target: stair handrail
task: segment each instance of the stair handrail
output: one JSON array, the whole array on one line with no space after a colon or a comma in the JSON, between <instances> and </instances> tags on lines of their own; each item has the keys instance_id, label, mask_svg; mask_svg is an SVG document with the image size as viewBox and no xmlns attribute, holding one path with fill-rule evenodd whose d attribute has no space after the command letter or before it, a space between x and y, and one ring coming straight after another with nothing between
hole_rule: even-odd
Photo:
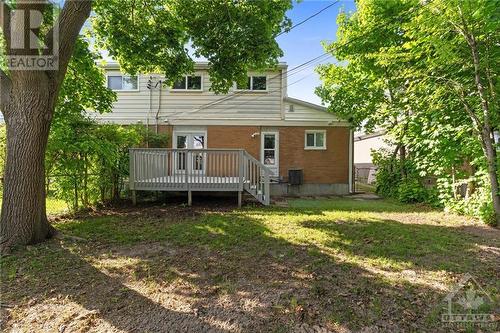
<instances>
[{"instance_id":1,"label":"stair handrail","mask_svg":"<svg viewBox=\"0 0 500 333\"><path fill-rule=\"evenodd\" d=\"M246 164L246 160L250 161L256 165L257 165L260 171L262 171L263 175L263 189L262 198L259 198L258 194L254 195L254 197L255 197L265 205L269 205L270 203L270 177L272 174L271 170L260 161L255 158L251 155L245 150L243 152L243 156L245 157L245 161L244 161ZM263 199L262 201L260 200Z\"/></svg>"},{"instance_id":2,"label":"stair handrail","mask_svg":"<svg viewBox=\"0 0 500 333\"><path fill-rule=\"evenodd\" d=\"M245 150L243 150L244 154L245 157L253 162L259 166L266 174L270 176L272 175L272 171L260 161L255 158Z\"/></svg>"}]
</instances>

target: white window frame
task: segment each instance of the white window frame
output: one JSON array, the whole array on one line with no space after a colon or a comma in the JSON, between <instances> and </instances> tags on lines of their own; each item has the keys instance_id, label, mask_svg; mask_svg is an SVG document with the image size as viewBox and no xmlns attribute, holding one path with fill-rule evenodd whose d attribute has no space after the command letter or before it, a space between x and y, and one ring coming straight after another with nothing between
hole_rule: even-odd
<instances>
[{"instance_id":1,"label":"white window frame","mask_svg":"<svg viewBox=\"0 0 500 333\"><path fill-rule=\"evenodd\" d=\"M304 149L307 150L326 150L327 148L326 143L327 135L326 130L306 130L304 136ZM316 146L316 134L320 134L319 133L323 134L323 146L320 147ZM315 134L314 139L315 146L308 146L307 143L307 135L310 134Z\"/></svg>"},{"instance_id":2,"label":"white window frame","mask_svg":"<svg viewBox=\"0 0 500 333\"><path fill-rule=\"evenodd\" d=\"M204 150L208 149L208 141L207 130L186 130L182 129L180 130L173 130L172 134L173 136L173 149L181 150L183 149L177 148L177 141L179 135L183 135L188 137L192 137L196 135L203 135L205 139L205 147L202 149ZM181 174L183 174L187 171L184 169L178 169L177 158L174 158L174 172ZM199 170L192 170L192 174L205 174L206 170L206 163L203 163L203 169ZM191 159L189 159L185 162L192 164L193 163ZM188 142L188 149L194 150L194 147L189 147L190 143Z\"/></svg>"},{"instance_id":3,"label":"white window frame","mask_svg":"<svg viewBox=\"0 0 500 333\"><path fill-rule=\"evenodd\" d=\"M202 92L204 89L204 78L202 74L195 74L191 75L184 75L184 79L186 88L184 89L176 89L172 87L170 87L170 91L175 92ZM188 77L195 77L198 76L201 78L201 88L199 89L188 89L188 81L187 83Z\"/></svg>"},{"instance_id":4,"label":"white window frame","mask_svg":"<svg viewBox=\"0 0 500 333\"><path fill-rule=\"evenodd\" d=\"M280 152L279 141L280 143L279 135L279 131L264 131L260 133L261 139L261 149L260 147L261 152L260 153L261 157L260 159L261 163L265 165L273 172L273 176L278 177L279 177L280 165L280 161L279 156ZM275 161L274 165L268 165L264 163L264 159L265 153L264 154L265 146L265 135L268 134L275 135Z\"/></svg>"},{"instance_id":5,"label":"white window frame","mask_svg":"<svg viewBox=\"0 0 500 333\"><path fill-rule=\"evenodd\" d=\"M123 78L126 77L137 77L137 88L135 89L111 89L112 91L119 92L136 92L140 91L140 75L127 75L120 73L112 74L114 73L107 73L106 76L106 88L110 87L109 86L109 77L116 77L121 76L122 78L122 87L123 85Z\"/></svg>"},{"instance_id":6,"label":"white window frame","mask_svg":"<svg viewBox=\"0 0 500 333\"><path fill-rule=\"evenodd\" d=\"M205 145L207 146L208 141L207 130L205 129L198 130L194 129L181 129L177 130L173 130L172 134L174 138L173 139L173 144L172 148L174 149L178 149L177 146L177 136L180 135L187 135L185 136L194 135L200 135L200 134L204 135L205 139ZM194 149L189 147L186 149ZM207 150L207 147L203 148Z\"/></svg>"},{"instance_id":7,"label":"white window frame","mask_svg":"<svg viewBox=\"0 0 500 333\"><path fill-rule=\"evenodd\" d=\"M268 92L269 90L269 78L268 76L263 74L261 75L256 74L254 75L247 75L247 79L249 76L250 80L250 85L249 89L238 89L238 86L236 82L235 82L234 86L234 90L236 91L243 92L262 93ZM253 78L256 77L265 77L266 79L266 89L264 90L255 90L251 87L253 87Z\"/></svg>"}]
</instances>

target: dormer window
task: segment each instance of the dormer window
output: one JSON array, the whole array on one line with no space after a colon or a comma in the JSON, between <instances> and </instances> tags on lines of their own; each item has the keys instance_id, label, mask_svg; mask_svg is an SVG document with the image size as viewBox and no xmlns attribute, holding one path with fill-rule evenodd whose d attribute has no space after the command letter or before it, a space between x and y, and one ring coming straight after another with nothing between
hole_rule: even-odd
<instances>
[{"instance_id":1,"label":"dormer window","mask_svg":"<svg viewBox=\"0 0 500 333\"><path fill-rule=\"evenodd\" d=\"M267 77L265 76L249 76L246 83L244 84L245 85L237 84L237 90L258 91L266 91L267 89Z\"/></svg>"},{"instance_id":2,"label":"dormer window","mask_svg":"<svg viewBox=\"0 0 500 333\"><path fill-rule=\"evenodd\" d=\"M120 75L109 75L107 78L107 87L112 90L115 91L138 91L138 77L136 76Z\"/></svg>"},{"instance_id":3,"label":"dormer window","mask_svg":"<svg viewBox=\"0 0 500 333\"><path fill-rule=\"evenodd\" d=\"M198 75L194 75L196 76L185 76L178 80L174 82L172 86L172 90L177 91L201 91L202 89L202 77Z\"/></svg>"}]
</instances>

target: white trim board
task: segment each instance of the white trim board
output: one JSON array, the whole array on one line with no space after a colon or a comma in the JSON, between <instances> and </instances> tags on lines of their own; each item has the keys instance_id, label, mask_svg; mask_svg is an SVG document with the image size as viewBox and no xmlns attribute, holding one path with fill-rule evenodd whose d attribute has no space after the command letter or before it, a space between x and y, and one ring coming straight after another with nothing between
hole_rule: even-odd
<instances>
[{"instance_id":1,"label":"white trim board","mask_svg":"<svg viewBox=\"0 0 500 333\"><path fill-rule=\"evenodd\" d=\"M260 161L274 173L274 176L279 177L279 169L280 171L279 164L279 156L280 152L279 145L280 142L279 137L279 131L261 131L260 135L261 139L260 156ZM275 136L275 164L273 165L266 165L264 162L264 139L266 134L270 134Z\"/></svg>"},{"instance_id":2,"label":"white trim board","mask_svg":"<svg viewBox=\"0 0 500 333\"><path fill-rule=\"evenodd\" d=\"M173 120L167 118L168 122L161 120L160 121L159 125L188 126L207 126L211 125L224 126L260 126L295 127L349 127L350 123L341 121L336 122L324 121L295 121L276 119L265 120L253 118L251 119L197 119L181 120L177 119ZM98 116L96 120L102 123L112 123L126 125L144 123L147 119L146 114L143 118L139 119L133 116L125 117L121 115L113 118L113 113L109 113L104 115L107 117Z\"/></svg>"}]
</instances>

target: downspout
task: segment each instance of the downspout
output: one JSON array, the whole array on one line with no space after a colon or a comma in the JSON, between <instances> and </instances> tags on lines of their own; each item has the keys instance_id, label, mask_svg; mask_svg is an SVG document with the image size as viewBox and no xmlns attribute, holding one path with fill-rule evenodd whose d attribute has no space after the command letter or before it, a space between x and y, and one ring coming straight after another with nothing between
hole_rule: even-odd
<instances>
[{"instance_id":1,"label":"downspout","mask_svg":"<svg viewBox=\"0 0 500 333\"><path fill-rule=\"evenodd\" d=\"M159 84L158 104L158 108L155 117L155 130L156 134L158 134L159 128L159 115L161 107L161 98L162 86L162 82L160 79L157 84L157 85Z\"/></svg>"},{"instance_id":2,"label":"downspout","mask_svg":"<svg viewBox=\"0 0 500 333\"><path fill-rule=\"evenodd\" d=\"M287 95L286 91L287 84L286 86L287 73L285 68L282 68L281 73L281 107L280 112L281 120L285 120L285 102L284 100Z\"/></svg>"},{"instance_id":3,"label":"downspout","mask_svg":"<svg viewBox=\"0 0 500 333\"><path fill-rule=\"evenodd\" d=\"M147 86L147 87L149 90L149 110L147 115L146 124L146 144L148 149L149 147L149 121L150 115L152 111L152 89L153 89L152 85L152 81L153 79L151 75Z\"/></svg>"}]
</instances>

